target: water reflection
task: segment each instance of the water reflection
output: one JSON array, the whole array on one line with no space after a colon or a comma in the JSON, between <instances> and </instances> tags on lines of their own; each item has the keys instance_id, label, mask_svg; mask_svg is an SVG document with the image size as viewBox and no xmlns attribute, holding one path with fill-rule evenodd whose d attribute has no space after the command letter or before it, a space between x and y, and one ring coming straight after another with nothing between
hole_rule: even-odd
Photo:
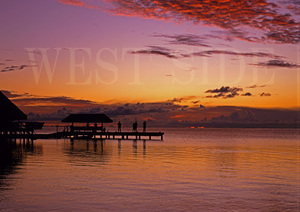
<instances>
[{"instance_id":1,"label":"water reflection","mask_svg":"<svg viewBox=\"0 0 300 212\"><path fill-rule=\"evenodd\" d=\"M110 145L104 140L81 140L71 139L69 144L65 145L64 147L64 151L70 158L69 162L76 165L84 165L82 164L89 165L94 165L91 163L95 162L100 163L107 164L108 161L112 154L112 149Z\"/></svg>"},{"instance_id":2,"label":"water reflection","mask_svg":"<svg viewBox=\"0 0 300 212\"><path fill-rule=\"evenodd\" d=\"M42 145L35 145L33 141L34 140L25 140L21 139L23 140L0 140L0 190L4 189L9 188L7 181L8 176L12 174L15 174L18 169L22 164L29 154L30 155L34 155L41 156L43 152Z\"/></svg>"},{"instance_id":3,"label":"water reflection","mask_svg":"<svg viewBox=\"0 0 300 212\"><path fill-rule=\"evenodd\" d=\"M13 189L0 190L0 212L2 204L10 211L146 211L295 211L299 210L299 133L290 134L290 130L272 130L268 135L252 136L257 130L243 130L230 133L230 129L219 130L195 131L183 129L184 134L177 130L172 130L173 134L168 134L164 142L157 141L131 140L41 140L35 141L33 149L30 143L16 142L17 147L7 147L9 155L3 157L3 148L0 148L1 161L7 161L7 158L15 158L7 165L15 168L10 173L4 176L10 180L4 181ZM35 154L37 144L43 145L43 156L30 158L29 154Z\"/></svg>"},{"instance_id":4,"label":"water reflection","mask_svg":"<svg viewBox=\"0 0 300 212\"><path fill-rule=\"evenodd\" d=\"M133 145L132 143L133 151L133 155L136 156L137 156L137 152L138 154L137 149L137 140L133 140Z\"/></svg>"},{"instance_id":5,"label":"water reflection","mask_svg":"<svg viewBox=\"0 0 300 212\"><path fill-rule=\"evenodd\" d=\"M146 156L146 146L147 140L143 139L144 140L132 140L132 145L133 155L137 156L138 154L138 148L139 144L137 144L143 142L143 155ZM118 139L118 154L120 157L122 150L122 142L124 142L128 143L128 140L124 140Z\"/></svg>"},{"instance_id":6,"label":"water reflection","mask_svg":"<svg viewBox=\"0 0 300 212\"><path fill-rule=\"evenodd\" d=\"M64 153L69 157L69 162L76 165L82 165L82 164L94 166L93 162L99 162L104 164L108 164L117 148L117 153L119 157L124 156L128 154L130 149L132 150L132 156L137 157L141 154L145 157L147 152L146 146L147 142L146 140L124 140L120 139L116 140L94 139L89 140L73 139L64 141L66 142L63 149ZM143 151L139 151L141 147ZM129 144L132 142L132 145Z\"/></svg>"},{"instance_id":7,"label":"water reflection","mask_svg":"<svg viewBox=\"0 0 300 212\"><path fill-rule=\"evenodd\" d=\"M236 171L236 165L238 158L236 147L237 146L221 146L217 147L217 145L214 150L215 162L214 167L218 167L219 171L219 177L225 178L236 177L234 174Z\"/></svg>"}]
</instances>

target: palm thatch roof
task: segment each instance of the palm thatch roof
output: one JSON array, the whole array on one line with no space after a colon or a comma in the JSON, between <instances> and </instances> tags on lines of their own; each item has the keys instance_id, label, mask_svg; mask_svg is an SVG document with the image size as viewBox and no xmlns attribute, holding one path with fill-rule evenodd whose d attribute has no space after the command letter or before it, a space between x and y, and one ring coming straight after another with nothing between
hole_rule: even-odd
<instances>
[{"instance_id":1,"label":"palm thatch roof","mask_svg":"<svg viewBox=\"0 0 300 212\"><path fill-rule=\"evenodd\" d=\"M104 114L70 114L70 115L62 120L62 122L67 122L72 123L70 122L87 123L110 123L114 121Z\"/></svg>"},{"instance_id":2,"label":"palm thatch roof","mask_svg":"<svg viewBox=\"0 0 300 212\"><path fill-rule=\"evenodd\" d=\"M27 116L14 104L0 91L0 122L4 123L9 122L11 122L17 120L27 120Z\"/></svg>"}]
</instances>

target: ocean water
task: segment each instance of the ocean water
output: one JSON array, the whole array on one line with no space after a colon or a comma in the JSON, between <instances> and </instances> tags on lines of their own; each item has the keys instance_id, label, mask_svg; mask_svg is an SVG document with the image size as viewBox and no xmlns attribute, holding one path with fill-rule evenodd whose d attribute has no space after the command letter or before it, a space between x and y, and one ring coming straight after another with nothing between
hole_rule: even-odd
<instances>
[{"instance_id":1,"label":"ocean water","mask_svg":"<svg viewBox=\"0 0 300 212\"><path fill-rule=\"evenodd\" d=\"M165 129L164 141L155 140L151 141L115 140L94 141L80 140L38 140L31 142L25 142L18 140L14 143L1 142L0 147L0 211L178 211L300 211L300 134L299 129Z\"/></svg>"}]
</instances>

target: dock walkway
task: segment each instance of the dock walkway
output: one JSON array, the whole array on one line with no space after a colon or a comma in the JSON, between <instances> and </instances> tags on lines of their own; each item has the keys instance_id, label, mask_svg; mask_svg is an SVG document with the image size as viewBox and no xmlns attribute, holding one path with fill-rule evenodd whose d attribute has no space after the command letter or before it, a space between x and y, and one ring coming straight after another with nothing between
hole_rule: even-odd
<instances>
[{"instance_id":1,"label":"dock walkway","mask_svg":"<svg viewBox=\"0 0 300 212\"><path fill-rule=\"evenodd\" d=\"M82 132L59 132L47 134L14 134L0 135L0 138L19 138L34 139L32 140L39 139L61 139L65 138L76 139L87 139L120 140L147 140L158 139L163 140L163 137L164 133L162 132L98 132L84 132L80 131Z\"/></svg>"},{"instance_id":2,"label":"dock walkway","mask_svg":"<svg viewBox=\"0 0 300 212\"><path fill-rule=\"evenodd\" d=\"M114 139L119 140L117 139L128 140L143 140L147 139L148 140L152 140L152 138L157 138L157 137L161 140L163 140L163 137L164 133L162 132L110 132L106 131L108 132L57 132L56 135L57 138L83 138L106 139Z\"/></svg>"}]
</instances>

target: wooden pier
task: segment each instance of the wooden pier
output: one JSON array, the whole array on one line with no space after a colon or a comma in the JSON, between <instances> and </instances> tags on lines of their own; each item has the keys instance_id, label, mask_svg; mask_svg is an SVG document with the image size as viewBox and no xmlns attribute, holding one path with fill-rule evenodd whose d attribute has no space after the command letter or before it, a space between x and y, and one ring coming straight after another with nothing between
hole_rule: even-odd
<instances>
[{"instance_id":1,"label":"wooden pier","mask_svg":"<svg viewBox=\"0 0 300 212\"><path fill-rule=\"evenodd\" d=\"M147 140L158 139L163 140L163 137L164 133L162 132L71 132L60 132L56 133L57 138L72 138L81 139L79 138L86 139L107 139L120 140L118 139L125 140Z\"/></svg>"},{"instance_id":2,"label":"wooden pier","mask_svg":"<svg viewBox=\"0 0 300 212\"><path fill-rule=\"evenodd\" d=\"M162 132L55 132L57 133L43 134L14 134L0 135L0 138L17 139L34 139L32 140L41 139L65 139L63 138L72 139L79 139L112 140L163 140L163 137L164 133Z\"/></svg>"}]
</instances>

